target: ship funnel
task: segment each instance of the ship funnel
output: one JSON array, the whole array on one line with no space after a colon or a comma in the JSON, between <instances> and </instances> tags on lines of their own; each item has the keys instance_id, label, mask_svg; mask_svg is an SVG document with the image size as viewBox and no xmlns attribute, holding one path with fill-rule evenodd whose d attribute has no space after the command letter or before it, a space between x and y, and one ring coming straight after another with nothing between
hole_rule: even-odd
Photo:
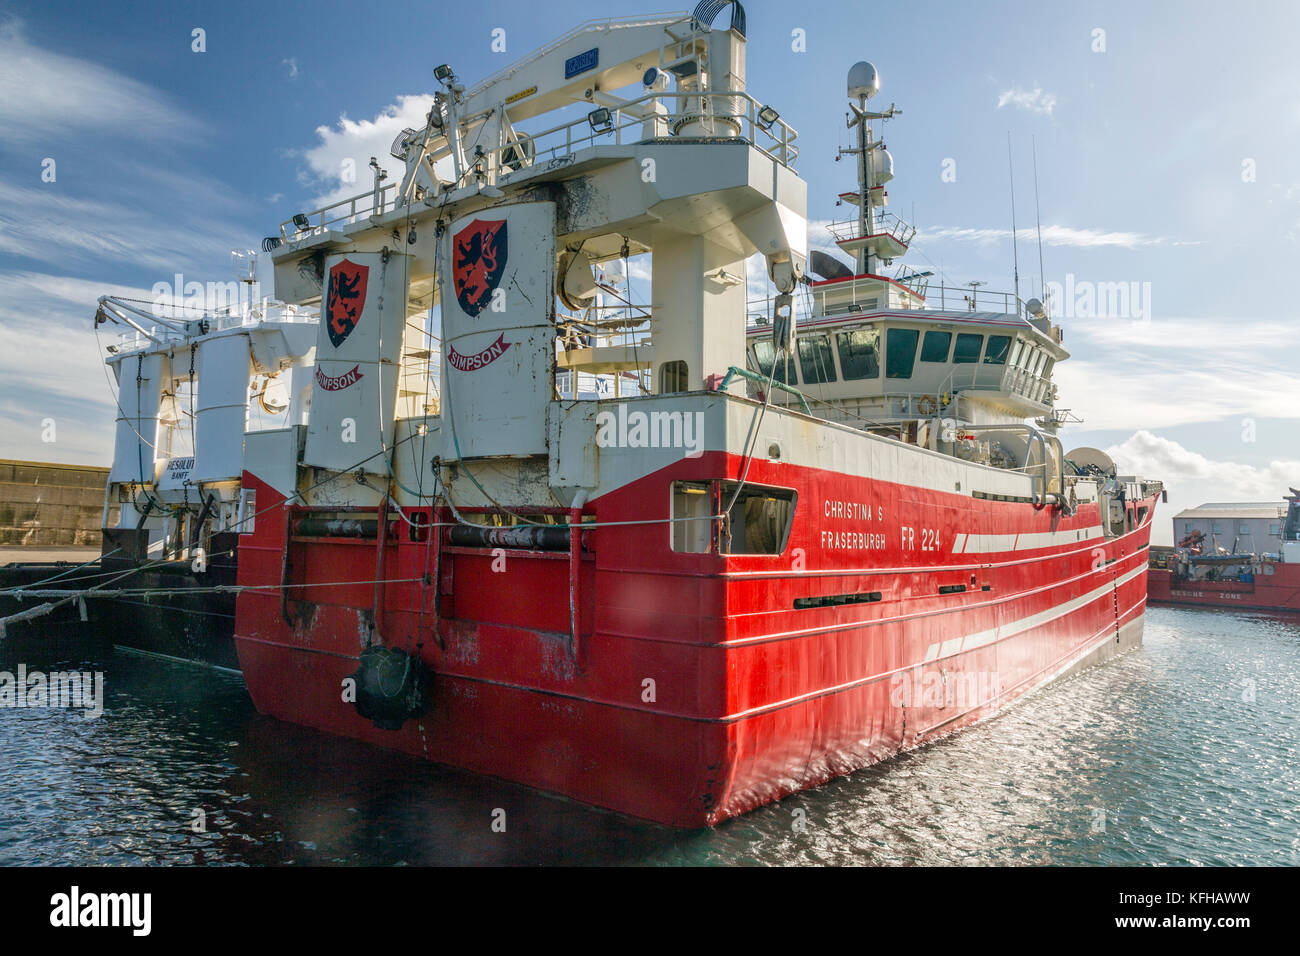
<instances>
[{"instance_id":1,"label":"ship funnel","mask_svg":"<svg viewBox=\"0 0 1300 956\"><path fill-rule=\"evenodd\" d=\"M874 65L866 61L859 61L852 66L848 73L847 88L848 96L852 98L864 98L868 99L876 95L880 89L880 82L879 75Z\"/></svg>"}]
</instances>

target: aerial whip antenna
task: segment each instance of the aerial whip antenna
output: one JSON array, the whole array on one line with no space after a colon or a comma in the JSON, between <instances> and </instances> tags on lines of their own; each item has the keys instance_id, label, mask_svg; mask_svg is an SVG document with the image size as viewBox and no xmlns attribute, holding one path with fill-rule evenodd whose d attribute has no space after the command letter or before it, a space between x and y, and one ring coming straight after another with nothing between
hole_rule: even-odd
<instances>
[{"instance_id":1,"label":"aerial whip antenna","mask_svg":"<svg viewBox=\"0 0 1300 956\"><path fill-rule=\"evenodd\" d=\"M1033 166L1034 176L1038 250L1040 269L1040 297L1050 305L1045 293L1041 227L1041 215L1039 207L1039 195L1036 156L1036 138L1031 135L1031 146L1033 150Z\"/></svg>"},{"instance_id":2,"label":"aerial whip antenna","mask_svg":"<svg viewBox=\"0 0 1300 956\"><path fill-rule=\"evenodd\" d=\"M1009 129L1007 133L1009 174L1011 193L1011 213L1013 236L1013 267L1014 291L1017 301L1019 300L1018 252L1014 200L1014 178L1012 162L1011 141L1011 135Z\"/></svg>"}]
</instances>

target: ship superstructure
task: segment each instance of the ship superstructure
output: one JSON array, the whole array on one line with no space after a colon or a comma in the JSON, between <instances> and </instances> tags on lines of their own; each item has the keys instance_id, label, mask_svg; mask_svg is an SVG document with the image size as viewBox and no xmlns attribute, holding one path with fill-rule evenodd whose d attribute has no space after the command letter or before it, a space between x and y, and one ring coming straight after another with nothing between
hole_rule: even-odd
<instances>
[{"instance_id":1,"label":"ship superstructure","mask_svg":"<svg viewBox=\"0 0 1300 956\"><path fill-rule=\"evenodd\" d=\"M161 296L151 303L114 296L100 297L94 328L121 330L105 347L115 383L116 422L113 461L106 486L102 555L97 565L82 574L58 577L55 587L89 586L98 625L120 646L230 668L238 667L233 641L234 592L235 576L239 527L256 505L242 487L245 433L276 432L292 442L301 434L310 403L317 327L316 310L256 297L256 254L237 252L243 286L228 305L217 308Z\"/></svg>"},{"instance_id":2,"label":"ship superstructure","mask_svg":"<svg viewBox=\"0 0 1300 956\"><path fill-rule=\"evenodd\" d=\"M798 136L774 108L746 91L746 18L739 4L707 1L690 14L589 22L471 88L445 65L425 128L404 131L393 146L406 175L364 195L286 220L272 240L277 296L321 311L306 433L247 433L242 488L257 502L240 528L236 641L246 682L260 711L676 826L705 826L966 726L1049 681L1140 642L1150 521L1160 484L1072 463L1058 442L1051 365L1068 357L1043 306L1010 298L953 299L909 273L881 274L906 251L912 230L881 211L887 160L869 125L897 112L865 109L879 82L869 63L854 66L849 81L860 169L856 221L840 232L853 266L807 251L806 186L797 174ZM411 347L431 306L440 312L436 414L400 383L429 380L431 356ZM748 302L745 262L760 255L771 295ZM649 259L649 301L637 301L629 262Z\"/></svg>"}]
</instances>

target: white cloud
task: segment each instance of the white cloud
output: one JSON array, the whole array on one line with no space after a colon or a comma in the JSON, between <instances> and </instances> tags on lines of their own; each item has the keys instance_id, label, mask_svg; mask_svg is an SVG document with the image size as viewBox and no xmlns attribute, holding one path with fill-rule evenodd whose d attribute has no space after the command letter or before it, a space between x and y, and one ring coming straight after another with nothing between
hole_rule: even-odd
<instances>
[{"instance_id":1,"label":"white cloud","mask_svg":"<svg viewBox=\"0 0 1300 956\"><path fill-rule=\"evenodd\" d=\"M1089 430L1126 430L1137 424L1152 428L1248 418L1300 419L1300 382L1294 373L1300 350L1293 342L1290 323L1275 319L1171 317L1157 315L1147 322L1105 317L1064 319L1065 344L1075 355L1054 368L1053 377L1060 387L1062 405L1071 408L1084 419Z\"/></svg>"},{"instance_id":2,"label":"white cloud","mask_svg":"<svg viewBox=\"0 0 1300 956\"><path fill-rule=\"evenodd\" d=\"M114 325L101 327L96 337L92 322L97 298L106 294L147 300L146 290L72 276L29 272L13 272L0 275L0 340L6 344L0 351L0 457L104 465L111 459L115 395L111 374L104 365L101 347L113 343L125 328ZM46 418L54 420L56 441L48 444L42 439Z\"/></svg>"},{"instance_id":3,"label":"white cloud","mask_svg":"<svg viewBox=\"0 0 1300 956\"><path fill-rule=\"evenodd\" d=\"M1110 247L1135 248L1165 244L1167 239L1136 232L1049 225L1042 228L1042 238L1045 245L1058 247L1089 248ZM942 241L974 242L985 244L1008 242L1012 235L1011 229L934 226L918 230L917 241ZM1021 230L1019 234L1022 240L1034 241L1035 235L1032 230Z\"/></svg>"},{"instance_id":4,"label":"white cloud","mask_svg":"<svg viewBox=\"0 0 1300 956\"><path fill-rule=\"evenodd\" d=\"M997 108L1009 106L1036 114L1051 116L1057 103L1057 98L1054 94L1046 92L1040 87L1036 86L1031 90L1018 86L1014 86L1001 92L998 97Z\"/></svg>"},{"instance_id":5,"label":"white cloud","mask_svg":"<svg viewBox=\"0 0 1300 956\"><path fill-rule=\"evenodd\" d=\"M1164 519L1156 524L1153 537L1160 543L1171 543L1172 537L1168 519L1181 510L1211 501L1279 502L1290 486L1300 485L1300 460L1275 460L1262 467L1232 461L1211 459L1146 430L1139 430L1122 443L1107 448L1106 452L1114 459L1121 474L1135 474L1164 482L1169 493L1169 500Z\"/></svg>"},{"instance_id":6,"label":"white cloud","mask_svg":"<svg viewBox=\"0 0 1300 956\"><path fill-rule=\"evenodd\" d=\"M317 144L297 153L307 164L298 177L308 187L318 191L313 202L322 206L369 191L373 183L369 160L373 155L389 173L388 182L399 182L405 171L405 164L391 157L390 149L395 138L403 128L423 129L433 101L432 95L401 95L372 119L352 120L343 114L335 126L317 127Z\"/></svg>"},{"instance_id":7,"label":"white cloud","mask_svg":"<svg viewBox=\"0 0 1300 956\"><path fill-rule=\"evenodd\" d=\"M41 49L28 41L21 21L11 19L0 24L0 139L10 144L42 139L54 134L84 134L127 127L148 135L149 139L198 134L202 125L170 103L162 94L150 87L97 64Z\"/></svg>"},{"instance_id":8,"label":"white cloud","mask_svg":"<svg viewBox=\"0 0 1300 956\"><path fill-rule=\"evenodd\" d=\"M104 465L111 459L115 400L95 338L90 329L89 313L81 330L55 324L12 321L8 316L0 319L0 336L6 344L0 351L0 457ZM54 420L56 441L47 444L41 439L46 419ZM33 361L33 356L44 356L43 361Z\"/></svg>"},{"instance_id":9,"label":"white cloud","mask_svg":"<svg viewBox=\"0 0 1300 956\"><path fill-rule=\"evenodd\" d=\"M69 276L29 272L0 273L0 321L19 323L39 315L47 323L55 311L72 311L76 317L85 320L87 330L98 298L104 294L130 298L151 299L150 291L133 287Z\"/></svg>"},{"instance_id":10,"label":"white cloud","mask_svg":"<svg viewBox=\"0 0 1300 956\"><path fill-rule=\"evenodd\" d=\"M1280 499L1289 486L1300 480L1300 459L1271 461L1265 468L1224 460L1215 460L1193 451L1176 442L1143 429L1136 432L1123 442L1106 450L1124 473L1146 475L1169 483L1210 482L1219 490L1213 500L1230 501L1239 500L1262 501Z\"/></svg>"},{"instance_id":11,"label":"white cloud","mask_svg":"<svg viewBox=\"0 0 1300 956\"><path fill-rule=\"evenodd\" d=\"M1296 379L1291 369L1260 367L1259 363L1235 363L1218 358L1211 364L1198 364L1194 358L1184 362L1168 352L1154 357L1148 352L1127 353L1115 348L1096 360L1074 358L1057 366L1052 374L1061 391L1061 404L1081 416L1090 430L1128 429L1136 420L1152 428L1245 418L1300 418Z\"/></svg>"},{"instance_id":12,"label":"white cloud","mask_svg":"<svg viewBox=\"0 0 1300 956\"><path fill-rule=\"evenodd\" d=\"M291 80L295 80L299 74L299 68L295 58L289 58L282 60L282 64L288 68L288 78Z\"/></svg>"},{"instance_id":13,"label":"white cloud","mask_svg":"<svg viewBox=\"0 0 1300 956\"><path fill-rule=\"evenodd\" d=\"M1275 364L1281 372L1293 359L1277 360L1280 348L1284 350L1289 344L1295 359L1300 359L1300 352L1292 342L1294 322L1272 319L1232 319L1230 334L1225 334L1225 319L1219 318L1156 316L1150 321L1133 321L1111 318L1065 319L1071 340L1083 339L1101 345L1118 347L1129 351L1139 348L1158 349L1167 356L1183 350L1204 356L1210 348L1217 362L1229 356L1257 366ZM1173 363L1184 367L1176 356Z\"/></svg>"},{"instance_id":14,"label":"white cloud","mask_svg":"<svg viewBox=\"0 0 1300 956\"><path fill-rule=\"evenodd\" d=\"M173 193L162 180L142 183L141 190L149 193L152 201L175 195L178 217L159 218L152 204L116 202L76 197L58 183L21 186L0 182L0 251L36 261L56 262L109 260L133 268L159 269L160 278L170 279L172 273L205 265L209 268L226 259L231 248L249 243L247 229L215 218L212 198L203 198L197 185L191 194Z\"/></svg>"}]
</instances>

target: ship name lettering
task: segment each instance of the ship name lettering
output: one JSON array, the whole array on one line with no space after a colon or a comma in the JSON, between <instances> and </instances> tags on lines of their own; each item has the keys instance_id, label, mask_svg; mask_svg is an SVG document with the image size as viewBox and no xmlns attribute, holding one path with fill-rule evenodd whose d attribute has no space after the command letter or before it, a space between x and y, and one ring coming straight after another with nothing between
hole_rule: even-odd
<instances>
[{"instance_id":1,"label":"ship name lettering","mask_svg":"<svg viewBox=\"0 0 1300 956\"><path fill-rule=\"evenodd\" d=\"M883 507L866 502L848 501L825 499L823 511L825 517L855 520L876 521L883 521Z\"/></svg>"},{"instance_id":2,"label":"ship name lettering","mask_svg":"<svg viewBox=\"0 0 1300 956\"><path fill-rule=\"evenodd\" d=\"M823 549L856 550L880 550L886 548L886 535L877 533L850 531L835 531L821 530L821 545Z\"/></svg>"}]
</instances>

